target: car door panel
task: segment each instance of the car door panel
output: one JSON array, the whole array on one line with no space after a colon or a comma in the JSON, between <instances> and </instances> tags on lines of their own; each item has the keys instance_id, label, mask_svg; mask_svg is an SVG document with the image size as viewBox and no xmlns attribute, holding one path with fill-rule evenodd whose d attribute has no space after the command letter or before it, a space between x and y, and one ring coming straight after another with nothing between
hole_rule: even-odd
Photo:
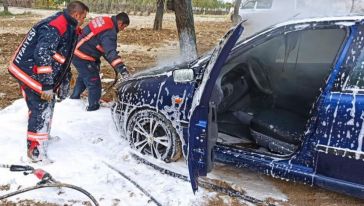
<instances>
[{"instance_id":1,"label":"car door panel","mask_svg":"<svg viewBox=\"0 0 364 206\"><path fill-rule=\"evenodd\" d=\"M215 113L216 109L214 105L210 105L210 97L216 81L221 69L229 55L231 50L240 36L243 30L242 24L238 24L234 29L229 31L211 56L210 61L205 70L202 82L195 92L192 104L189 128L188 153L188 164L191 183L193 191L198 190L198 176L206 176L208 170L212 168L212 149L215 143L214 134L217 130L216 117Z\"/></svg>"},{"instance_id":2,"label":"car door panel","mask_svg":"<svg viewBox=\"0 0 364 206\"><path fill-rule=\"evenodd\" d=\"M343 51L338 64L335 69L324 93L323 102L319 112L319 123L315 135L317 138L316 153L317 151L316 164L316 172L319 177L321 175L326 177L358 184L364 184L364 173L358 171L364 171L364 153L363 148L364 126L364 94L360 93L354 89L346 89L344 85L340 85L338 90L330 90L334 85L336 75L339 74L337 79L343 79L346 75L342 74L351 70L360 56L359 55L364 53L363 49L362 40L364 31L364 27L353 26L350 37ZM346 71L338 71L341 69ZM316 184L320 184L318 181Z\"/></svg>"}]
</instances>

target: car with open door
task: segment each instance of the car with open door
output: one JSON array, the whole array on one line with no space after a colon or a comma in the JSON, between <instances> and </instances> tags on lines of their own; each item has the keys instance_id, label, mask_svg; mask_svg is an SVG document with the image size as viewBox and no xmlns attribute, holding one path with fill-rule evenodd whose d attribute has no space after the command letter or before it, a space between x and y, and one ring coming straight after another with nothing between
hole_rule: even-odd
<instances>
[{"instance_id":1,"label":"car with open door","mask_svg":"<svg viewBox=\"0 0 364 206\"><path fill-rule=\"evenodd\" d=\"M113 120L121 136L127 139L132 147L139 152L167 162L174 161L183 156L187 159L193 191L198 189L198 176L205 176L212 169L215 161L247 168L279 178L321 187L364 199L364 123L364 16L347 16L345 17L315 18L285 22L271 27L245 39L239 39L244 31L241 23L228 32L212 52L193 61L171 66L150 69L137 74L118 85L117 98L112 108Z\"/></svg>"}]
</instances>

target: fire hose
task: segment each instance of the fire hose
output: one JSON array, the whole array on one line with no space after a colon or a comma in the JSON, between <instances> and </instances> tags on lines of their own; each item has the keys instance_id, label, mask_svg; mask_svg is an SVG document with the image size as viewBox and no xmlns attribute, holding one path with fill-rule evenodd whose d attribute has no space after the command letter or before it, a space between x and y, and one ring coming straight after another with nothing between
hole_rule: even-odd
<instances>
[{"instance_id":1,"label":"fire hose","mask_svg":"<svg viewBox=\"0 0 364 206\"><path fill-rule=\"evenodd\" d=\"M41 181L34 186L29 187L12 192L4 195L0 196L0 200L3 200L10 197L21 194L26 192L43 188L68 188L79 191L85 195L93 202L95 206L99 206L99 203L97 201L89 192L82 188L74 185L63 183L60 182L55 180L49 173L41 169L34 169L34 168L30 166L16 165L10 165L0 164L0 168L7 168L11 170L9 171L16 172L23 172L24 175L34 174Z\"/></svg>"},{"instance_id":2,"label":"fire hose","mask_svg":"<svg viewBox=\"0 0 364 206\"><path fill-rule=\"evenodd\" d=\"M102 162L111 169L118 173L119 174L124 178L134 185L137 188L142 192L148 197L149 197L151 201L153 201L157 206L161 206L163 205L159 202L148 192L141 186L135 181L133 180L124 173L117 169L111 165L105 162Z\"/></svg>"},{"instance_id":3,"label":"fire hose","mask_svg":"<svg viewBox=\"0 0 364 206\"><path fill-rule=\"evenodd\" d=\"M119 77L119 73L115 70L114 71L114 80L112 84L104 90L102 90L101 97L101 101L105 102L109 102L111 100L106 99L105 96L111 92L112 90L113 92L114 86L118 84L118 81L124 81L130 78L130 74L125 74L121 75L120 79ZM134 69L134 68L130 70L132 71L136 70Z\"/></svg>"}]
</instances>

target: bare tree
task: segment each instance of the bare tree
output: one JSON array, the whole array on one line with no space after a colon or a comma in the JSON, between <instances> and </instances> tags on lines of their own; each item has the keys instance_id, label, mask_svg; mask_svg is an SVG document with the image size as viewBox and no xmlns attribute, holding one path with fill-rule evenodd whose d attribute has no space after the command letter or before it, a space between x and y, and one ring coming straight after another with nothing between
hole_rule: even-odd
<instances>
[{"instance_id":1,"label":"bare tree","mask_svg":"<svg viewBox=\"0 0 364 206\"><path fill-rule=\"evenodd\" d=\"M3 0L4 13L8 13L9 12L8 8L9 4L8 5L8 0Z\"/></svg>"},{"instance_id":2,"label":"bare tree","mask_svg":"<svg viewBox=\"0 0 364 206\"><path fill-rule=\"evenodd\" d=\"M112 0L108 0L107 4L105 6L106 8L105 9L107 13L111 13L112 5Z\"/></svg>"},{"instance_id":3,"label":"bare tree","mask_svg":"<svg viewBox=\"0 0 364 206\"><path fill-rule=\"evenodd\" d=\"M232 20L234 24L236 24L240 23L241 19L241 16L239 14L239 10L242 0L235 0L234 9L233 15L232 16Z\"/></svg>"},{"instance_id":4,"label":"bare tree","mask_svg":"<svg viewBox=\"0 0 364 206\"><path fill-rule=\"evenodd\" d=\"M164 2L165 4L164 0L157 0L157 7L154 23L153 30L161 30L162 28L163 19L164 11Z\"/></svg>"},{"instance_id":5,"label":"bare tree","mask_svg":"<svg viewBox=\"0 0 364 206\"><path fill-rule=\"evenodd\" d=\"M355 6L355 0L352 0L350 12L351 14L354 10Z\"/></svg>"},{"instance_id":6,"label":"bare tree","mask_svg":"<svg viewBox=\"0 0 364 206\"><path fill-rule=\"evenodd\" d=\"M196 37L194 23L193 13L192 8L192 4L191 0L174 0L174 9L176 18L176 22L179 39L180 46L180 50L182 55L185 60L191 60L197 57Z\"/></svg>"}]
</instances>

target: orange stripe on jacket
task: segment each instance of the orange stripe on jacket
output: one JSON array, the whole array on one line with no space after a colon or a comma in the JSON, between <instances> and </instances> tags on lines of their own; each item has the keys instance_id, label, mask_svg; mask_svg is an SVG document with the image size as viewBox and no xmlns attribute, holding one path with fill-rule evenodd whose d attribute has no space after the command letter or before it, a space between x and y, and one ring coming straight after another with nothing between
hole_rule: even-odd
<instances>
[{"instance_id":1,"label":"orange stripe on jacket","mask_svg":"<svg viewBox=\"0 0 364 206\"><path fill-rule=\"evenodd\" d=\"M11 74L12 72L12 74L26 85L35 91L40 94L42 93L42 84L37 81L33 79L27 74L19 68L13 63L11 63L8 69Z\"/></svg>"},{"instance_id":2,"label":"orange stripe on jacket","mask_svg":"<svg viewBox=\"0 0 364 206\"><path fill-rule=\"evenodd\" d=\"M54 59L58 62L62 64L64 64L66 60L67 59L63 56L57 53L56 52L53 56Z\"/></svg>"},{"instance_id":3,"label":"orange stripe on jacket","mask_svg":"<svg viewBox=\"0 0 364 206\"><path fill-rule=\"evenodd\" d=\"M105 52L102 46L101 45L97 45L96 48L97 49L102 53L106 53Z\"/></svg>"},{"instance_id":4,"label":"orange stripe on jacket","mask_svg":"<svg viewBox=\"0 0 364 206\"><path fill-rule=\"evenodd\" d=\"M39 67L36 67L36 70L37 74L47 74L52 73L52 67L50 66L43 66Z\"/></svg>"},{"instance_id":5,"label":"orange stripe on jacket","mask_svg":"<svg viewBox=\"0 0 364 206\"><path fill-rule=\"evenodd\" d=\"M24 38L19 46L12 57L10 62L9 64L8 71L12 74L19 80L21 81L26 85L35 91L40 94L42 93L42 86L40 83L33 79L27 74L23 71L17 66L13 63L17 55L19 50L23 44L27 37L29 33L28 33L26 37Z\"/></svg>"},{"instance_id":6,"label":"orange stripe on jacket","mask_svg":"<svg viewBox=\"0 0 364 206\"><path fill-rule=\"evenodd\" d=\"M96 59L90 56L85 54L79 50L77 48L74 52L75 55L81 59L91 61L96 61Z\"/></svg>"},{"instance_id":7,"label":"orange stripe on jacket","mask_svg":"<svg viewBox=\"0 0 364 206\"><path fill-rule=\"evenodd\" d=\"M91 56L88 55L80 51L79 48L83 44L89 40L94 36L94 33L92 32L90 32L87 36L83 38L77 43L74 53L76 56L82 59L90 61L96 61L96 59Z\"/></svg>"},{"instance_id":8,"label":"orange stripe on jacket","mask_svg":"<svg viewBox=\"0 0 364 206\"><path fill-rule=\"evenodd\" d=\"M118 58L114 60L113 60L111 64L113 67L114 67L119 64L122 63L123 63L121 59L122 58Z\"/></svg>"}]
</instances>

